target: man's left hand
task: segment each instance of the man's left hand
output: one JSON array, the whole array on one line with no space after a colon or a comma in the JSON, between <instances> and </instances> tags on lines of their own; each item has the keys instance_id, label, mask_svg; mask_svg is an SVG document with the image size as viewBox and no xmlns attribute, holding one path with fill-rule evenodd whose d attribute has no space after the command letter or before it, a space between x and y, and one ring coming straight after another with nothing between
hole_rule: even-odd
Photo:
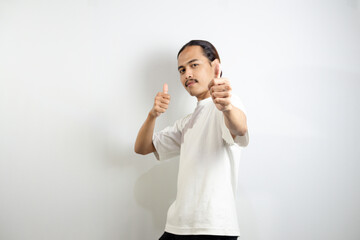
<instances>
[{"instance_id":1,"label":"man's left hand","mask_svg":"<svg viewBox=\"0 0 360 240\"><path fill-rule=\"evenodd\" d=\"M223 111L228 111L232 109L231 98L231 93L232 89L231 87L228 79L220 77L220 66L217 62L215 68L215 75L216 77L212 80L210 82L208 86L209 91L212 98L218 110Z\"/></svg>"}]
</instances>

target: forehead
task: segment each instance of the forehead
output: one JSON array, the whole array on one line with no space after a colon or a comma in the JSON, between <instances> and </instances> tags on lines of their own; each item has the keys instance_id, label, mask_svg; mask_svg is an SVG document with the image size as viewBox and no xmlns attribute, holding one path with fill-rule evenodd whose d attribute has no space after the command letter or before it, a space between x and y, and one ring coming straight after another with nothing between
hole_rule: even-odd
<instances>
[{"instance_id":1,"label":"forehead","mask_svg":"<svg viewBox=\"0 0 360 240\"><path fill-rule=\"evenodd\" d=\"M178 58L178 66L182 66L186 65L186 63L194 59L204 60L208 60L207 59L203 54L203 51L201 47L199 46L188 46L181 52Z\"/></svg>"}]
</instances>

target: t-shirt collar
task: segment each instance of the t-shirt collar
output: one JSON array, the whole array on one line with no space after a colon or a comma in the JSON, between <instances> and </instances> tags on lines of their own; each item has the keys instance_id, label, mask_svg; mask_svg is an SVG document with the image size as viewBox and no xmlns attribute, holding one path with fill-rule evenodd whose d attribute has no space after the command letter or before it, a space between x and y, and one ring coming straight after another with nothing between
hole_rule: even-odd
<instances>
[{"instance_id":1,"label":"t-shirt collar","mask_svg":"<svg viewBox=\"0 0 360 240\"><path fill-rule=\"evenodd\" d=\"M206 104L207 103L213 99L210 97L207 98L202 100L201 100L197 102L197 106L202 106Z\"/></svg>"}]
</instances>

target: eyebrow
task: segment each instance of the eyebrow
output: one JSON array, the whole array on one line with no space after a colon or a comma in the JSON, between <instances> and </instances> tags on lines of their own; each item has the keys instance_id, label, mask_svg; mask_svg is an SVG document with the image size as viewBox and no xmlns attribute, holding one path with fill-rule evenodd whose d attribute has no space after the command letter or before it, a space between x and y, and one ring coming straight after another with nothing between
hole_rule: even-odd
<instances>
[{"instance_id":1,"label":"eyebrow","mask_svg":"<svg viewBox=\"0 0 360 240\"><path fill-rule=\"evenodd\" d=\"M193 59L191 60L185 64L189 64L193 62L198 61L198 59ZM179 65L178 70L180 70L180 68L184 68L184 66L180 66Z\"/></svg>"}]
</instances>

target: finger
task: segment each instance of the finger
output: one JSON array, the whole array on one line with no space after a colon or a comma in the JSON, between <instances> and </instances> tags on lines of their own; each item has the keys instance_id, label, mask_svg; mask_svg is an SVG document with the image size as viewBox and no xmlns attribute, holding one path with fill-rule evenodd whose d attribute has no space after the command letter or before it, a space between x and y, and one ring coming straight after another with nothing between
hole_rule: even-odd
<instances>
[{"instance_id":1,"label":"finger","mask_svg":"<svg viewBox=\"0 0 360 240\"><path fill-rule=\"evenodd\" d=\"M232 90L232 89L230 85L218 85L211 87L210 91L213 92L228 92Z\"/></svg>"},{"instance_id":2,"label":"finger","mask_svg":"<svg viewBox=\"0 0 360 240\"><path fill-rule=\"evenodd\" d=\"M160 102L165 104L169 104L171 102L169 100L165 99L161 99Z\"/></svg>"},{"instance_id":3,"label":"finger","mask_svg":"<svg viewBox=\"0 0 360 240\"><path fill-rule=\"evenodd\" d=\"M168 104L160 104L160 107L164 109L168 109Z\"/></svg>"},{"instance_id":4,"label":"finger","mask_svg":"<svg viewBox=\"0 0 360 240\"><path fill-rule=\"evenodd\" d=\"M216 98L229 98L231 97L231 93L229 92L214 92L210 95L215 99Z\"/></svg>"},{"instance_id":5,"label":"finger","mask_svg":"<svg viewBox=\"0 0 360 240\"><path fill-rule=\"evenodd\" d=\"M155 106L155 111L159 113L163 113L167 110L158 106L156 108Z\"/></svg>"},{"instance_id":6,"label":"finger","mask_svg":"<svg viewBox=\"0 0 360 240\"><path fill-rule=\"evenodd\" d=\"M216 62L215 67L215 78L220 78L221 73L220 64Z\"/></svg>"},{"instance_id":7,"label":"finger","mask_svg":"<svg viewBox=\"0 0 360 240\"><path fill-rule=\"evenodd\" d=\"M159 103L156 105L163 109L167 109L168 108L168 104L160 103Z\"/></svg>"},{"instance_id":8,"label":"finger","mask_svg":"<svg viewBox=\"0 0 360 240\"><path fill-rule=\"evenodd\" d=\"M214 98L214 100L213 100L215 104L219 104L225 106L229 105L231 103L229 98Z\"/></svg>"},{"instance_id":9,"label":"finger","mask_svg":"<svg viewBox=\"0 0 360 240\"><path fill-rule=\"evenodd\" d=\"M162 94L162 96L165 100L166 99L170 100L170 95L168 94Z\"/></svg>"},{"instance_id":10,"label":"finger","mask_svg":"<svg viewBox=\"0 0 360 240\"><path fill-rule=\"evenodd\" d=\"M163 93L167 94L168 92L168 86L166 82L163 86Z\"/></svg>"},{"instance_id":11,"label":"finger","mask_svg":"<svg viewBox=\"0 0 360 240\"><path fill-rule=\"evenodd\" d=\"M229 80L226 78L215 78L214 80L213 78L214 85L221 85L225 84L230 85Z\"/></svg>"},{"instance_id":12,"label":"finger","mask_svg":"<svg viewBox=\"0 0 360 240\"><path fill-rule=\"evenodd\" d=\"M158 92L156 96L158 98L162 98L170 100L170 95L169 94L161 93L163 92Z\"/></svg>"},{"instance_id":13,"label":"finger","mask_svg":"<svg viewBox=\"0 0 360 240\"><path fill-rule=\"evenodd\" d=\"M155 103L158 104L162 103L164 104L168 104L171 102L169 100L164 98L158 97L155 99Z\"/></svg>"},{"instance_id":14,"label":"finger","mask_svg":"<svg viewBox=\"0 0 360 240\"><path fill-rule=\"evenodd\" d=\"M166 104L159 103L155 104L154 108L158 110L163 109L161 110L165 110L168 109L168 105Z\"/></svg>"}]
</instances>

